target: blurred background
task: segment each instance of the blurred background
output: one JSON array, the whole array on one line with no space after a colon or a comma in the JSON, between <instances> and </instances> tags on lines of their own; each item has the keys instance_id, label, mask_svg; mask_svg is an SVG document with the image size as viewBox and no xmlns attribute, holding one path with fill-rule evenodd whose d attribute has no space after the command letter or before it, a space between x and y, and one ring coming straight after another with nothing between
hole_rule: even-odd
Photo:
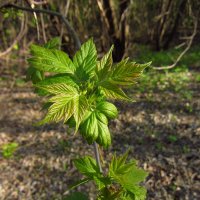
<instances>
[{"instance_id":1,"label":"blurred background","mask_svg":"<svg viewBox=\"0 0 200 200\"><path fill-rule=\"evenodd\" d=\"M29 48L32 43L42 45L54 37L60 37L61 43L60 48L72 57L77 49L77 43L74 39L74 34L62 19L66 18L82 43L92 36L96 44L100 57L114 44L113 60L117 62L126 57L139 63L152 61L152 65L134 87L128 89L128 93L137 102L129 104L115 102L120 108L120 113L118 119L111 122L110 127L112 131L113 144L109 151L102 152L104 159L109 160L113 152L121 153L130 148L130 158L137 158L140 166L150 173L145 184L148 190L148 199L155 200L195 200L200 199L200 176L199 172L200 160L200 24L200 0L194 0L58 0L0 0L0 200L64 199L71 183L78 179L79 175L73 167L72 160L80 154L93 154L93 148L86 144L79 135L73 136L72 132L66 126L53 124L40 127L32 126L43 116L40 110L42 102L34 93L30 82L25 81L28 66L26 59L30 56ZM88 192L93 200L95 191L93 185L79 187L78 190ZM43 12L50 9L50 13ZM36 9L34 13L32 9Z\"/></svg>"}]
</instances>

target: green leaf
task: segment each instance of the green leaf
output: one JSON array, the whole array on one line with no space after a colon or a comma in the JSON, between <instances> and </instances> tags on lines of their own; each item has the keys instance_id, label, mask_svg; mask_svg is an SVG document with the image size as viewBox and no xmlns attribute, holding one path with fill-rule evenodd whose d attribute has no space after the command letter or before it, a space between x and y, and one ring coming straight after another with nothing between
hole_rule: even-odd
<instances>
[{"instance_id":1,"label":"green leaf","mask_svg":"<svg viewBox=\"0 0 200 200\"><path fill-rule=\"evenodd\" d=\"M110 178L108 177L104 177L103 175L99 175L97 176L93 176L93 180L94 180L98 188L98 190L100 190L104 188L112 183Z\"/></svg>"},{"instance_id":2,"label":"green leaf","mask_svg":"<svg viewBox=\"0 0 200 200\"><path fill-rule=\"evenodd\" d=\"M44 72L37 69L31 66L30 66L27 71L27 80L31 80L34 84L41 81L42 79L43 81L45 77L44 76ZM58 37L56 37L52 39L45 44L44 47L50 49L58 49L60 45L60 38Z\"/></svg>"},{"instance_id":3,"label":"green leaf","mask_svg":"<svg viewBox=\"0 0 200 200\"><path fill-rule=\"evenodd\" d=\"M89 200L89 198L84 194L80 192L75 192L71 194L64 198L63 200Z\"/></svg>"},{"instance_id":4,"label":"green leaf","mask_svg":"<svg viewBox=\"0 0 200 200\"><path fill-rule=\"evenodd\" d=\"M77 96L78 94L78 92L76 88L67 84L68 83L54 83L56 84L47 85L43 84L39 84L33 85L38 88L46 91L51 94L59 94L68 95L66 96L71 97L75 95Z\"/></svg>"},{"instance_id":5,"label":"green leaf","mask_svg":"<svg viewBox=\"0 0 200 200\"><path fill-rule=\"evenodd\" d=\"M91 180L90 178L87 178L80 180L74 184L70 186L70 190L71 190L81 185L86 183Z\"/></svg>"},{"instance_id":6,"label":"green leaf","mask_svg":"<svg viewBox=\"0 0 200 200\"><path fill-rule=\"evenodd\" d=\"M48 72L63 73L67 73L74 74L75 68L75 67L71 60L66 53L63 52L59 50L53 49L49 49L35 45L32 45L31 48L31 53L33 57L28 59L29 65L41 71Z\"/></svg>"},{"instance_id":7,"label":"green leaf","mask_svg":"<svg viewBox=\"0 0 200 200\"><path fill-rule=\"evenodd\" d=\"M123 91L123 90L114 84L108 81L104 81L106 82L102 82L100 86L100 89L106 97L112 99L116 99L128 101L134 101L128 97Z\"/></svg>"},{"instance_id":8,"label":"green leaf","mask_svg":"<svg viewBox=\"0 0 200 200\"><path fill-rule=\"evenodd\" d=\"M90 39L82 45L80 49L75 55L73 58L73 62L76 68L76 73L79 78L85 80L85 77L83 77L87 74L91 74L96 66L97 61L97 53L95 45L92 39Z\"/></svg>"},{"instance_id":9,"label":"green leaf","mask_svg":"<svg viewBox=\"0 0 200 200\"><path fill-rule=\"evenodd\" d=\"M76 88L65 83L59 83L55 84L48 85L42 84L44 85L40 84L35 85L36 87L49 93L53 95L55 95L49 99L49 102L54 103L48 108L48 112L46 116L42 121L37 124L41 125L45 123L53 121L56 122L63 120L64 120L64 124L73 114L76 124L76 130L78 130L78 128L85 115L88 111L88 103L86 98L84 95L80 94Z\"/></svg>"},{"instance_id":10,"label":"green leaf","mask_svg":"<svg viewBox=\"0 0 200 200\"><path fill-rule=\"evenodd\" d=\"M136 199L141 200L145 199L146 193L146 189L140 186L140 184L143 180L144 181L148 174L144 170L140 169L136 166L136 162L134 161L128 162L130 163L125 163L127 158L128 153L127 153L118 158L114 155L111 162L109 169L109 176L115 180L118 183L126 190L131 193L134 194L135 198Z\"/></svg>"},{"instance_id":11,"label":"green leaf","mask_svg":"<svg viewBox=\"0 0 200 200\"><path fill-rule=\"evenodd\" d=\"M125 59L113 66L113 71L111 77L111 81L116 84L120 85L127 86L134 84L136 81L140 76L145 68L149 66L152 63L150 62L146 64L137 64L133 62L128 62L128 59Z\"/></svg>"},{"instance_id":12,"label":"green leaf","mask_svg":"<svg viewBox=\"0 0 200 200\"><path fill-rule=\"evenodd\" d=\"M88 177L92 178L94 174L95 175L99 174L101 173L98 166L97 165L96 160L89 156L85 156L85 157L77 159L74 160L74 163L76 167L79 171L80 172Z\"/></svg>"},{"instance_id":13,"label":"green leaf","mask_svg":"<svg viewBox=\"0 0 200 200\"><path fill-rule=\"evenodd\" d=\"M85 120L83 124L81 124L80 128L80 132L87 141L90 145L91 144L97 139L98 135L98 122L94 111L87 119L88 120Z\"/></svg>"},{"instance_id":14,"label":"green leaf","mask_svg":"<svg viewBox=\"0 0 200 200\"><path fill-rule=\"evenodd\" d=\"M59 48L61 44L60 37L55 37L53 38L47 42L44 46L45 48L52 49L59 49Z\"/></svg>"},{"instance_id":15,"label":"green leaf","mask_svg":"<svg viewBox=\"0 0 200 200\"><path fill-rule=\"evenodd\" d=\"M113 157L110 165L109 172L110 176L115 175L113 176L118 175L122 175L128 173L132 167L136 165L136 162L135 161L131 161L131 162L125 164L126 160L128 156L128 152L130 151L127 151L124 155L120 156L117 158L115 154Z\"/></svg>"},{"instance_id":16,"label":"green leaf","mask_svg":"<svg viewBox=\"0 0 200 200\"><path fill-rule=\"evenodd\" d=\"M109 102L103 101L98 103L97 108L101 113L105 114L108 118L113 119L117 117L118 113L117 109L115 105Z\"/></svg>"},{"instance_id":17,"label":"green leaf","mask_svg":"<svg viewBox=\"0 0 200 200\"><path fill-rule=\"evenodd\" d=\"M33 82L31 83L36 83L43 80L44 78L44 73L38 70L33 67L30 66L27 70L27 74L26 79L27 81L31 80Z\"/></svg>"},{"instance_id":18,"label":"green leaf","mask_svg":"<svg viewBox=\"0 0 200 200\"><path fill-rule=\"evenodd\" d=\"M84 118L85 115L88 111L88 107L89 107L87 99L84 95L81 95L77 96L74 100L74 117L76 124L76 132L78 129L80 124Z\"/></svg>"},{"instance_id":19,"label":"green leaf","mask_svg":"<svg viewBox=\"0 0 200 200\"><path fill-rule=\"evenodd\" d=\"M97 199L100 200L117 200L115 199L120 200L121 200L123 199L119 197L121 197L121 191L120 189L115 187L115 185L111 185L111 187L108 186L109 184L108 185L107 183L107 187L101 188L103 189L99 192L98 197Z\"/></svg>"},{"instance_id":20,"label":"green leaf","mask_svg":"<svg viewBox=\"0 0 200 200\"><path fill-rule=\"evenodd\" d=\"M147 174L144 170L137 168L136 163L134 160L128 163L125 163L128 155L128 150L123 156L119 156L117 159L116 155L113 156L109 169L109 176L117 178L116 177L130 176L134 178L131 180L133 184L137 184L142 181L146 178Z\"/></svg>"},{"instance_id":21,"label":"green leaf","mask_svg":"<svg viewBox=\"0 0 200 200\"><path fill-rule=\"evenodd\" d=\"M113 65L112 52L114 47L113 44L107 54L106 53L97 65L97 69L96 74L97 72L98 80L101 81L107 79L111 74L110 69L111 71L112 63Z\"/></svg>"},{"instance_id":22,"label":"green leaf","mask_svg":"<svg viewBox=\"0 0 200 200\"><path fill-rule=\"evenodd\" d=\"M79 95L77 90L73 87L63 83L58 84L46 85L40 86L36 86L39 87L41 89L45 90L50 93L53 94L54 94L54 96L50 98L48 102L52 103L53 104L49 106L47 115L46 116L42 121L37 124L37 125L41 125L48 122L53 122L51 121L57 122L63 120L64 120L64 124L74 113L75 109L75 100L78 96Z\"/></svg>"},{"instance_id":23,"label":"green leaf","mask_svg":"<svg viewBox=\"0 0 200 200\"><path fill-rule=\"evenodd\" d=\"M134 199L135 200L136 199L134 194L130 192L125 190L125 192L124 190L121 196L120 195L120 200L133 200Z\"/></svg>"},{"instance_id":24,"label":"green leaf","mask_svg":"<svg viewBox=\"0 0 200 200\"><path fill-rule=\"evenodd\" d=\"M89 156L85 156L85 157L73 160L76 167L79 171L81 173L89 178L89 179L86 178L81 181L77 184L81 184L84 183L84 180L87 182L87 181L91 180L95 181L96 185L98 186L99 190L106 186L107 185L111 183L111 182L110 178L106 177L104 177L100 171L100 170L96 162L96 160Z\"/></svg>"},{"instance_id":25,"label":"green leaf","mask_svg":"<svg viewBox=\"0 0 200 200\"><path fill-rule=\"evenodd\" d=\"M126 184L128 188L130 184L130 187L135 184L138 184L145 180L146 176L147 178L148 173L144 171L145 170L139 168L135 165L134 165L129 169L128 173L124 174L120 180L122 183L123 181L125 186ZM128 178L131 181L127 181Z\"/></svg>"},{"instance_id":26,"label":"green leaf","mask_svg":"<svg viewBox=\"0 0 200 200\"><path fill-rule=\"evenodd\" d=\"M97 110L92 111L94 112L90 112L90 113L88 116L80 126L80 132L87 141L90 145L91 144L95 141L106 148L111 144L111 138L110 133L108 127L108 121L105 115Z\"/></svg>"},{"instance_id":27,"label":"green leaf","mask_svg":"<svg viewBox=\"0 0 200 200\"><path fill-rule=\"evenodd\" d=\"M73 115L74 111L74 103L73 98L66 95L60 94L62 95L57 95L53 97L48 101L54 103L48 108L48 112L43 120L36 124L38 125L42 125L49 122L58 122L62 120L64 121L64 123Z\"/></svg>"},{"instance_id":28,"label":"green leaf","mask_svg":"<svg viewBox=\"0 0 200 200\"><path fill-rule=\"evenodd\" d=\"M51 85L60 83L69 85L70 86L75 87L77 89L79 88L75 81L74 82L73 78L68 75L64 74L58 74L56 75L47 77L43 80L39 82L36 82L38 83L34 85L38 88L36 88L36 93L40 95L45 95L49 94L49 92L43 89L41 89L43 85L44 86L49 86Z\"/></svg>"}]
</instances>

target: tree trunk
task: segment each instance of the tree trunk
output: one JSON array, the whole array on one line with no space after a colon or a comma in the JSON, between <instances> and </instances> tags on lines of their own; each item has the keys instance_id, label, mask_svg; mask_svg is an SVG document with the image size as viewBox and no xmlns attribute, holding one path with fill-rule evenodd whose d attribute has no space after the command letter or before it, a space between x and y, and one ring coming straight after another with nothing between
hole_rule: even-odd
<instances>
[{"instance_id":1,"label":"tree trunk","mask_svg":"<svg viewBox=\"0 0 200 200\"><path fill-rule=\"evenodd\" d=\"M104 21L108 36L109 40L109 46L113 43L115 47L113 53L113 58L114 62L117 62L121 60L125 52L126 36L125 29L126 31L126 13L125 13L127 9L129 4L129 0L125 0L120 2L119 4L118 11L118 18L113 11L111 4L112 3L108 0L97 0L97 2L99 6L102 18L105 19L102 21ZM115 22L120 22L117 24L113 23Z\"/></svg>"},{"instance_id":2,"label":"tree trunk","mask_svg":"<svg viewBox=\"0 0 200 200\"><path fill-rule=\"evenodd\" d=\"M182 0L178 9L175 21L170 33L169 33L167 38L163 46L163 49L168 49L170 44L173 39L175 34L177 31L178 25L181 17L181 13L183 13L185 9L187 1L188 0Z\"/></svg>"}]
</instances>

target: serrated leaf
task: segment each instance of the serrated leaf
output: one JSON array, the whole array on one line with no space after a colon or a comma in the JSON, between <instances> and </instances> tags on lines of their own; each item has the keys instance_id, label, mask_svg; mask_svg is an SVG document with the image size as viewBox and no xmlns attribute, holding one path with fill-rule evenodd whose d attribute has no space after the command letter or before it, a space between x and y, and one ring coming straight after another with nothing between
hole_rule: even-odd
<instances>
[{"instance_id":1,"label":"serrated leaf","mask_svg":"<svg viewBox=\"0 0 200 200\"><path fill-rule=\"evenodd\" d=\"M109 51L107 52L109 53L106 53L97 65L97 69L96 73L99 81L105 80L110 74L111 76L110 72L111 73L110 71L113 63L112 54L112 53L114 46L112 45Z\"/></svg>"},{"instance_id":2,"label":"serrated leaf","mask_svg":"<svg viewBox=\"0 0 200 200\"><path fill-rule=\"evenodd\" d=\"M37 125L41 125L50 122L58 122L62 120L65 122L73 115L74 111L74 104L73 97L68 96L70 95L65 95L61 94L53 97L48 101L52 103L54 103L48 108L48 112L43 120L38 123L37 124Z\"/></svg>"},{"instance_id":3,"label":"serrated leaf","mask_svg":"<svg viewBox=\"0 0 200 200\"><path fill-rule=\"evenodd\" d=\"M104 81L106 82L102 82L100 86L100 88L105 96L108 98L112 99L116 99L128 101L134 101L128 97L123 91L123 90L116 85L108 81Z\"/></svg>"},{"instance_id":4,"label":"serrated leaf","mask_svg":"<svg viewBox=\"0 0 200 200\"><path fill-rule=\"evenodd\" d=\"M79 171L81 173L89 178L90 179L84 179L83 181L86 180L91 180L95 181L96 185L98 186L99 190L106 186L107 185L111 183L111 181L109 177L104 177L100 171L100 170L96 162L96 160L89 156L85 156L85 157L73 160L76 167ZM81 182L82 184L82 180Z\"/></svg>"},{"instance_id":5,"label":"serrated leaf","mask_svg":"<svg viewBox=\"0 0 200 200\"><path fill-rule=\"evenodd\" d=\"M89 74L93 73L93 71L96 65L97 59L97 53L95 45L92 39L90 39L82 45L80 49L75 55L73 58L73 62L76 68L76 74L81 80L84 79L85 81L85 77L88 73Z\"/></svg>"},{"instance_id":6,"label":"serrated leaf","mask_svg":"<svg viewBox=\"0 0 200 200\"><path fill-rule=\"evenodd\" d=\"M31 53L33 57L28 59L29 65L41 71L47 72L64 73L68 73L73 74L75 70L75 67L73 63L66 53L63 52L59 50L53 49L49 49L35 45L32 45L31 48Z\"/></svg>"},{"instance_id":7,"label":"serrated leaf","mask_svg":"<svg viewBox=\"0 0 200 200\"><path fill-rule=\"evenodd\" d=\"M106 187L106 186L111 184L112 183L110 178L106 176L106 177L102 175L97 175L99 176L94 176L93 179L95 182L98 188L98 190L100 190Z\"/></svg>"},{"instance_id":8,"label":"serrated leaf","mask_svg":"<svg viewBox=\"0 0 200 200\"><path fill-rule=\"evenodd\" d=\"M44 46L45 48L52 49L59 49L59 48L61 44L60 38L59 37L55 37L53 38L47 42Z\"/></svg>"},{"instance_id":9,"label":"serrated leaf","mask_svg":"<svg viewBox=\"0 0 200 200\"><path fill-rule=\"evenodd\" d=\"M108 147L111 143L111 138L110 133L108 127L108 121L105 115L96 110L92 111L89 116L84 121L80 126L80 132L83 136L88 142L90 144L94 142L96 140L101 146Z\"/></svg>"},{"instance_id":10,"label":"serrated leaf","mask_svg":"<svg viewBox=\"0 0 200 200\"><path fill-rule=\"evenodd\" d=\"M109 169L109 176L111 177L118 183L126 190L134 195L135 199L142 200L144 200L146 196L146 189L140 186L140 183L144 181L148 174L144 170L140 169L137 167L135 162L124 163L127 157L127 154L123 155L125 156L121 156L118 158L114 155L110 166ZM127 198L122 198L125 199Z\"/></svg>"},{"instance_id":11,"label":"serrated leaf","mask_svg":"<svg viewBox=\"0 0 200 200\"><path fill-rule=\"evenodd\" d=\"M77 159L74 160L74 163L76 167L79 171L80 172L88 177L93 177L91 176L99 174L101 173L98 166L97 165L96 160L89 156L85 156L85 157Z\"/></svg>"},{"instance_id":12,"label":"serrated leaf","mask_svg":"<svg viewBox=\"0 0 200 200\"><path fill-rule=\"evenodd\" d=\"M66 197L65 196L63 200L89 200L89 198L84 194L80 192L75 192L71 194Z\"/></svg>"},{"instance_id":13,"label":"serrated leaf","mask_svg":"<svg viewBox=\"0 0 200 200\"><path fill-rule=\"evenodd\" d=\"M144 181L148 174L147 172L142 169L139 168L135 165L133 165L131 169L132 170L128 170L130 171L124 175L123 176L124 183L126 183L128 177L129 181L130 179L130 184L138 184ZM127 184L128 186L128 181Z\"/></svg>"},{"instance_id":14,"label":"serrated leaf","mask_svg":"<svg viewBox=\"0 0 200 200\"><path fill-rule=\"evenodd\" d=\"M108 148L111 144L111 136L110 132L108 128L108 125L107 125L103 123L99 123L98 126L99 124L98 129L99 131L97 140L96 140L98 144L106 148Z\"/></svg>"},{"instance_id":15,"label":"serrated leaf","mask_svg":"<svg viewBox=\"0 0 200 200\"><path fill-rule=\"evenodd\" d=\"M125 174L129 172L136 163L135 161L131 161L131 162L125 164L128 154L128 150L123 156L119 156L117 159L116 155L113 156L109 169L109 175L114 177L116 176Z\"/></svg>"},{"instance_id":16,"label":"serrated leaf","mask_svg":"<svg viewBox=\"0 0 200 200\"><path fill-rule=\"evenodd\" d=\"M130 192L125 190L125 192L124 190L121 196L120 195L120 200L135 200L136 199L134 194Z\"/></svg>"},{"instance_id":17,"label":"serrated leaf","mask_svg":"<svg viewBox=\"0 0 200 200\"><path fill-rule=\"evenodd\" d=\"M98 135L98 124L97 119L94 111L84 122L84 123L81 124L80 128L80 132L87 141L90 145L91 144L97 139Z\"/></svg>"},{"instance_id":18,"label":"serrated leaf","mask_svg":"<svg viewBox=\"0 0 200 200\"><path fill-rule=\"evenodd\" d=\"M129 161L131 162L126 163L126 161L128 154L128 150L124 155L118 157L117 158L115 153L114 155L111 162L109 169L109 176L117 177L117 176L121 177L130 176L134 179L132 179L133 184L137 184L142 181L146 178L147 174L144 170L140 169L136 166L137 164L135 160ZM138 176L138 177L135 175L136 173Z\"/></svg>"},{"instance_id":19,"label":"serrated leaf","mask_svg":"<svg viewBox=\"0 0 200 200\"><path fill-rule=\"evenodd\" d=\"M113 66L113 69L111 77L111 82L119 85L128 86L134 84L136 81L140 76L145 68L149 66L152 63L141 64L137 64L133 62L128 62L128 59L125 59Z\"/></svg>"},{"instance_id":20,"label":"serrated leaf","mask_svg":"<svg viewBox=\"0 0 200 200\"><path fill-rule=\"evenodd\" d=\"M74 100L74 117L76 124L76 132L78 129L80 124L84 118L84 117L88 110L89 104L88 106L88 102L85 96L84 95L81 95L77 96Z\"/></svg>"},{"instance_id":21,"label":"serrated leaf","mask_svg":"<svg viewBox=\"0 0 200 200\"><path fill-rule=\"evenodd\" d=\"M54 83L56 84L47 85L43 84L39 84L33 85L38 88L46 91L51 94L63 94L68 96L69 97L75 97L75 95L78 96L78 90L76 88L65 83Z\"/></svg>"},{"instance_id":22,"label":"serrated leaf","mask_svg":"<svg viewBox=\"0 0 200 200\"><path fill-rule=\"evenodd\" d=\"M101 113L105 114L108 118L113 119L117 117L118 113L117 109L115 105L109 102L103 101L102 101L98 103L97 108Z\"/></svg>"},{"instance_id":23,"label":"serrated leaf","mask_svg":"<svg viewBox=\"0 0 200 200\"><path fill-rule=\"evenodd\" d=\"M53 122L51 121L57 122L62 120L65 122L64 123L74 114L75 108L75 100L78 96L79 95L77 90L73 87L63 83L57 83L59 84L46 85L40 86L36 86L38 87L54 95L54 96L47 101L53 104L49 106L47 115L45 117L42 121L37 124L40 125L41 125L48 122Z\"/></svg>"},{"instance_id":24,"label":"serrated leaf","mask_svg":"<svg viewBox=\"0 0 200 200\"><path fill-rule=\"evenodd\" d=\"M43 89L39 88L41 86L49 86L55 84L60 84L58 83L66 84L73 87L77 89L79 88L75 81L74 82L73 78L65 74L57 74L57 75L46 77L44 80L37 82L36 86L38 86L38 88L36 88L35 92L40 95L45 95L49 94L49 92Z\"/></svg>"},{"instance_id":25,"label":"serrated leaf","mask_svg":"<svg viewBox=\"0 0 200 200\"><path fill-rule=\"evenodd\" d=\"M135 199L144 199L146 195L146 191L145 188L141 187L140 184L143 180L144 181L148 174L143 170L138 168L135 161L130 161L132 162L125 163L128 155L128 152L126 152L123 156L119 156L117 159L116 155L113 156L109 169L109 176L112 178L124 188L127 192L131 192L135 197ZM125 199L127 198L122 198Z\"/></svg>"},{"instance_id":26,"label":"serrated leaf","mask_svg":"<svg viewBox=\"0 0 200 200\"><path fill-rule=\"evenodd\" d=\"M145 188L137 185L136 186L132 186L130 187L132 188L128 187L129 189L124 188L125 192L122 195L120 199L121 200L133 200L131 199L138 200L146 200L146 194L147 192Z\"/></svg>"}]
</instances>

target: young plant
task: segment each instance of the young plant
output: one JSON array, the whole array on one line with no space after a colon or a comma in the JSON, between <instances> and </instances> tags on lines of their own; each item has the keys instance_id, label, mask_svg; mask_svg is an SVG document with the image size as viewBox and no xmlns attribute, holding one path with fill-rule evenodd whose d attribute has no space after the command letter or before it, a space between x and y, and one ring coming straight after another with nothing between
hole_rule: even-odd
<instances>
[{"instance_id":1,"label":"young plant","mask_svg":"<svg viewBox=\"0 0 200 200\"><path fill-rule=\"evenodd\" d=\"M108 126L108 121L117 117L118 111L115 105L108 100L114 99L126 101L132 101L132 99L126 95L122 88L129 87L134 84L144 70L151 63L143 64L137 64L134 62L129 62L128 58L118 63L113 63L112 56L113 45L100 61L97 60L97 51L93 40L91 39L84 43L71 60L66 53L57 49L58 39L53 39L43 46L31 45L31 51L32 57L28 59L29 64L28 77L33 82L36 94L49 97L43 108L47 109L47 113L43 120L38 123L38 125L53 122L57 123L61 121L66 124L75 129L75 132L79 132L88 144L97 143L104 148L108 148L111 144L111 135ZM125 155L118 158L114 155L110 165L108 174L106 175L101 172L99 165L94 159L88 156L78 159L74 161L75 165L80 172L84 174L87 178L81 181L77 185L93 180L96 182L99 192L97 199L145 199L145 189L138 184L144 180L147 174L136 167L135 160L129 163L125 163L128 154ZM45 72L53 73L53 75L45 77ZM76 197L68 197L68 199L75 199Z\"/></svg>"}]
</instances>

